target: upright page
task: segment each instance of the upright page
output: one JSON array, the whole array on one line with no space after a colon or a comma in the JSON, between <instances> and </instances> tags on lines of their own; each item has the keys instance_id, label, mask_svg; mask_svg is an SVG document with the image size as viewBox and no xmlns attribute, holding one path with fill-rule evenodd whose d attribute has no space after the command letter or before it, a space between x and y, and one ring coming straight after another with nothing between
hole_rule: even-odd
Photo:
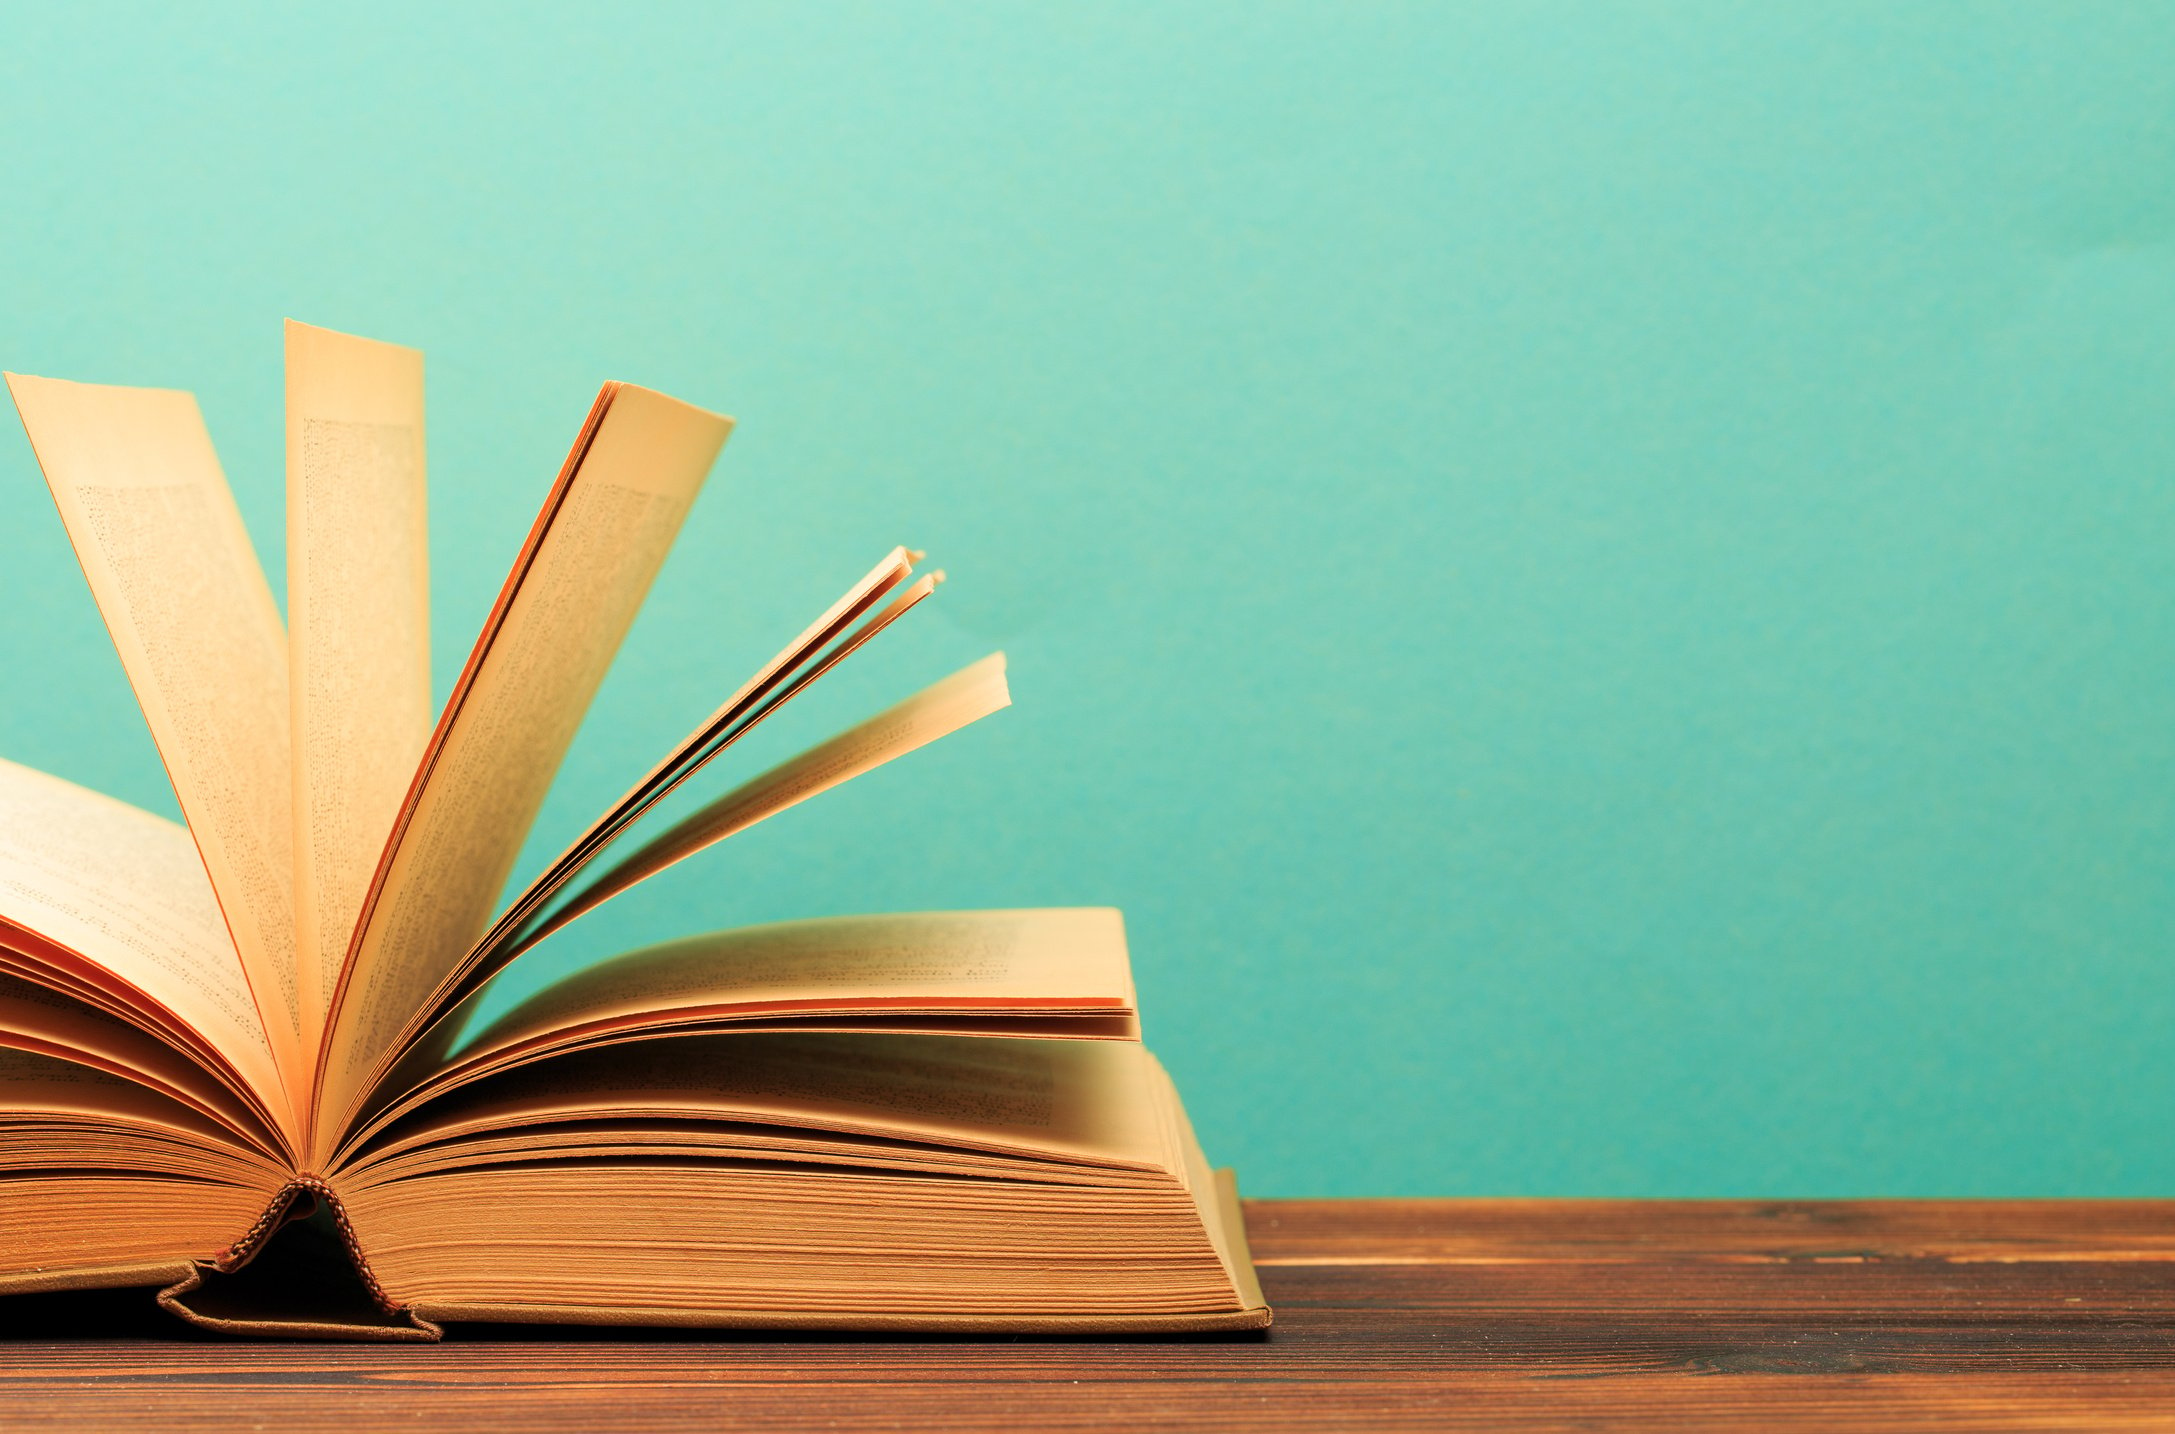
<instances>
[{"instance_id":1,"label":"upright page","mask_svg":"<svg viewBox=\"0 0 2175 1434\"><path fill-rule=\"evenodd\" d=\"M336 1134L332 1129L424 1003L481 934L565 751L728 433L731 420L632 385L607 385L559 477L441 718L373 884L335 996L322 1064L314 1147L321 1154Z\"/></svg>"},{"instance_id":2,"label":"upright page","mask_svg":"<svg viewBox=\"0 0 2175 1434\"><path fill-rule=\"evenodd\" d=\"M287 652L282 622L192 395L182 392L90 385L9 374L7 380L66 527L189 823L291 1095L300 1088L302 1035L295 975Z\"/></svg>"},{"instance_id":3,"label":"upright page","mask_svg":"<svg viewBox=\"0 0 2175 1434\"><path fill-rule=\"evenodd\" d=\"M904 701L787 760L714 799L607 867L523 939L529 945L642 881L713 844L861 774L1010 705L1004 653L995 653L922 690Z\"/></svg>"},{"instance_id":4,"label":"upright page","mask_svg":"<svg viewBox=\"0 0 2175 1434\"><path fill-rule=\"evenodd\" d=\"M292 785L299 998L311 1057L368 887L431 730L423 363L420 351L291 322L286 325L286 399L289 651L293 740Z\"/></svg>"}]
</instances>

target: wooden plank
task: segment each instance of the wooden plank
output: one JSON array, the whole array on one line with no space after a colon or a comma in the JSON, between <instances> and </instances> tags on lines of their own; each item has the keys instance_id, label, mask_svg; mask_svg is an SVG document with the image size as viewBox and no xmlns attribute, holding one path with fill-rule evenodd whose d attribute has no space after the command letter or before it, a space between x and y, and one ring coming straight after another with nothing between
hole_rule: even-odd
<instances>
[{"instance_id":1,"label":"wooden plank","mask_svg":"<svg viewBox=\"0 0 2175 1434\"><path fill-rule=\"evenodd\" d=\"M1267 1337L1066 1341L800 1338L469 1326L441 1347L210 1342L149 1309L141 1291L0 1300L0 1428L205 1429L252 1425L299 1434L388 1424L523 1430L1173 1428L1216 1430L1306 1428L2175 1430L2175 1202L1844 1202L1275 1201L1248 1204L1249 1231L1279 1323Z\"/></svg>"},{"instance_id":2,"label":"wooden plank","mask_svg":"<svg viewBox=\"0 0 2175 1434\"><path fill-rule=\"evenodd\" d=\"M2175 1259L2175 1202L2147 1200L1958 1201L1954 1200L1758 1201L1685 1200L1381 1200L1248 1202L1248 1227L1259 1263L1292 1264L1310 1259L1508 1262L1519 1258L1652 1260L1664 1256L1777 1259L1854 1254L2013 1261L2034 1258Z\"/></svg>"}]
</instances>

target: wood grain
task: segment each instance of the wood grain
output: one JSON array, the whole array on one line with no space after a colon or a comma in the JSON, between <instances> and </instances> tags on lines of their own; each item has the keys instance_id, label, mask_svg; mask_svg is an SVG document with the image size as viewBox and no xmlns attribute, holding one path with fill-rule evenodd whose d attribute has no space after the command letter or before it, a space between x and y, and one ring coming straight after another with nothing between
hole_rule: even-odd
<instances>
[{"instance_id":1,"label":"wood grain","mask_svg":"<svg viewBox=\"0 0 2175 1434\"><path fill-rule=\"evenodd\" d=\"M1279 1323L1267 1336L1149 1341L800 1338L465 1325L438 1347L209 1342L155 1312L143 1291L23 1297L0 1305L0 1426L9 1430L261 1428L298 1433L378 1427L534 1430L1180 1428L1186 1429L2175 1430L2175 1202L1866 1202L1251 1201L1248 1229Z\"/></svg>"}]
</instances>

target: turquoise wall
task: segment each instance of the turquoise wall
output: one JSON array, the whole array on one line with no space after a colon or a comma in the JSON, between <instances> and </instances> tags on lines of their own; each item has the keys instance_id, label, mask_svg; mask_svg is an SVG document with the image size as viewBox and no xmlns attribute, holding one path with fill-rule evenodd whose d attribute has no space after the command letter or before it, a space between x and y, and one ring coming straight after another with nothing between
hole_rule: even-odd
<instances>
[{"instance_id":1,"label":"turquoise wall","mask_svg":"<svg viewBox=\"0 0 2175 1434\"><path fill-rule=\"evenodd\" d=\"M447 686L600 379L639 380L736 413L742 424L578 744L529 857L536 862L895 541L924 545L955 577L935 606L764 738L774 756L999 645L1011 654L1017 708L657 881L536 966L690 927L851 910L1108 901L1127 909L1150 1038L1181 1081L1208 1147L1257 1193L2166 1194L2175 1179L2175 831L2175 7L1772 5L610 7L371 6L368 22L262 7L0 6L0 365L39 373L196 389L276 586L281 565L281 316L418 344L429 353L437 672ZM156 761L23 441L0 433L0 753L171 812Z\"/></svg>"}]
</instances>

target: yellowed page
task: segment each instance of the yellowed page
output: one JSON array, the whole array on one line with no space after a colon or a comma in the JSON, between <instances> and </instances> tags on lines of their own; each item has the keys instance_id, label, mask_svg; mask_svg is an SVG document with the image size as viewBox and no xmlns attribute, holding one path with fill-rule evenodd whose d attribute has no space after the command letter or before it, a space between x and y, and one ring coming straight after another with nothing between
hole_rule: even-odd
<instances>
[{"instance_id":1,"label":"yellowed page","mask_svg":"<svg viewBox=\"0 0 2175 1434\"><path fill-rule=\"evenodd\" d=\"M49 1174L20 1173L8 1179L8 1199L0 1204L0 1293L171 1283L189 1273L192 1261L226 1245L261 1213L281 1182L269 1172L249 1181L180 1183L163 1170L121 1175L70 1169ZM63 1125L50 1131L43 1143L47 1150L72 1146L79 1131ZM159 1211L156 1221L143 1219L148 1208Z\"/></svg>"},{"instance_id":2,"label":"yellowed page","mask_svg":"<svg viewBox=\"0 0 2175 1434\"><path fill-rule=\"evenodd\" d=\"M0 759L0 918L66 949L175 1014L220 1052L274 1113L284 1111L277 1068L236 950L189 832L175 823L41 772Z\"/></svg>"},{"instance_id":3,"label":"yellowed page","mask_svg":"<svg viewBox=\"0 0 2175 1434\"><path fill-rule=\"evenodd\" d=\"M1138 1040L1134 998L1120 913L1108 908L934 912L821 918L709 933L630 952L558 981L464 1040L487 990L452 1005L428 1034L410 1044L374 1094L372 1119L499 1068L579 1045L785 1023L798 1027L880 1029L1019 1037Z\"/></svg>"},{"instance_id":4,"label":"yellowed page","mask_svg":"<svg viewBox=\"0 0 2175 1434\"><path fill-rule=\"evenodd\" d=\"M292 768L298 990L310 1066L362 903L428 740L431 726L423 358L416 350L289 321L286 325L286 410L288 630L294 758Z\"/></svg>"},{"instance_id":5,"label":"yellowed page","mask_svg":"<svg viewBox=\"0 0 2175 1434\"><path fill-rule=\"evenodd\" d=\"M783 702L808 673L795 677L798 670L908 576L923 554L899 546L851 590L684 739L633 788L609 808L529 885L484 937L478 955L505 943L547 900L633 820L719 754L760 719L757 703ZM867 638L858 636L841 645L839 656Z\"/></svg>"},{"instance_id":6,"label":"yellowed page","mask_svg":"<svg viewBox=\"0 0 2175 1434\"><path fill-rule=\"evenodd\" d=\"M55 500L188 821L284 1075L297 1084L301 1043L294 966L293 872L286 642L279 615L195 403L187 393L81 384L9 374L7 380Z\"/></svg>"},{"instance_id":7,"label":"yellowed page","mask_svg":"<svg viewBox=\"0 0 2175 1434\"><path fill-rule=\"evenodd\" d=\"M64 1058L130 1078L215 1120L271 1158L284 1155L274 1134L244 1099L224 1087L211 1073L171 1046L129 1023L17 975L0 974L0 1045Z\"/></svg>"},{"instance_id":8,"label":"yellowed page","mask_svg":"<svg viewBox=\"0 0 2175 1434\"><path fill-rule=\"evenodd\" d=\"M483 931L553 775L731 427L732 421L643 388L608 386L543 512L432 738L421 777L374 883L333 1004L318 1102L317 1150L328 1149L336 1121L375 1067L387 1059L422 1003L458 965Z\"/></svg>"},{"instance_id":9,"label":"yellowed page","mask_svg":"<svg viewBox=\"0 0 2175 1434\"><path fill-rule=\"evenodd\" d=\"M209 1116L187 1108L181 1102L119 1075L51 1054L0 1047L0 1113L63 1116L111 1117L188 1135L198 1141L236 1147L236 1137L218 1126Z\"/></svg>"},{"instance_id":10,"label":"yellowed page","mask_svg":"<svg viewBox=\"0 0 2175 1434\"><path fill-rule=\"evenodd\" d=\"M1003 654L997 653L967 667L888 710L791 759L718 798L609 867L525 940L529 945L623 891L712 844L875 767L914 750L1009 705Z\"/></svg>"},{"instance_id":11,"label":"yellowed page","mask_svg":"<svg viewBox=\"0 0 2175 1434\"><path fill-rule=\"evenodd\" d=\"M661 800L825 673L930 595L944 577L939 571L910 584L872 617L867 612L906 572L879 568L815 627L678 746L669 758L602 816L511 903L416 1016L410 1031L418 1031L476 990L554 927L536 924L554 899ZM816 654L832 636L840 639L818 658ZM845 630L863 615L869 619L851 632ZM905 560L909 550L901 549L894 556Z\"/></svg>"},{"instance_id":12,"label":"yellowed page","mask_svg":"<svg viewBox=\"0 0 2175 1434\"><path fill-rule=\"evenodd\" d=\"M0 1169L7 1170L7 1198L0 1201L0 1270L19 1270L32 1262L16 1258L25 1248L36 1250L49 1270L92 1261L81 1257L101 1249L118 1256L147 1234L190 1223L191 1207L201 1208L210 1193L198 1181L254 1186L262 1192L242 1210L258 1211L283 1174L284 1164L252 1149L209 1117L129 1079L61 1057L0 1046ZM40 1210L39 1187L48 1181L93 1197L100 1184L132 1170L180 1178L146 1191L126 1219L88 1227L67 1201ZM199 1244L192 1253L205 1256L211 1250ZM225 1239L239 1228L229 1223Z\"/></svg>"},{"instance_id":13,"label":"yellowed page","mask_svg":"<svg viewBox=\"0 0 2175 1434\"><path fill-rule=\"evenodd\" d=\"M671 1118L751 1122L934 1142L960 1148L1169 1170L1172 1156L1145 1049L1132 1042L1001 1040L948 1036L737 1033L652 1040L556 1057L490 1079L434 1101L395 1127L403 1139L429 1131L446 1136L565 1120Z\"/></svg>"},{"instance_id":14,"label":"yellowed page","mask_svg":"<svg viewBox=\"0 0 2175 1434\"><path fill-rule=\"evenodd\" d=\"M523 1125L451 1137L424 1122L419 1132L372 1142L367 1155L341 1165L343 1189L523 1158L599 1160L625 1156L650 1160L707 1159L785 1160L804 1165L846 1165L861 1170L886 1169L928 1174L980 1175L1013 1180L1043 1180L1093 1187L1160 1186L1169 1178L1158 1173L1010 1153L971 1151L906 1139L808 1129L690 1120L662 1120L572 1127L561 1124Z\"/></svg>"},{"instance_id":15,"label":"yellowed page","mask_svg":"<svg viewBox=\"0 0 2175 1434\"><path fill-rule=\"evenodd\" d=\"M559 981L494 1021L463 1049L463 1060L580 1028L705 1013L882 1011L1040 1011L1055 1008L1131 1008L1133 992L1120 913L1109 908L935 912L837 917L780 923L691 937L622 955Z\"/></svg>"}]
</instances>

